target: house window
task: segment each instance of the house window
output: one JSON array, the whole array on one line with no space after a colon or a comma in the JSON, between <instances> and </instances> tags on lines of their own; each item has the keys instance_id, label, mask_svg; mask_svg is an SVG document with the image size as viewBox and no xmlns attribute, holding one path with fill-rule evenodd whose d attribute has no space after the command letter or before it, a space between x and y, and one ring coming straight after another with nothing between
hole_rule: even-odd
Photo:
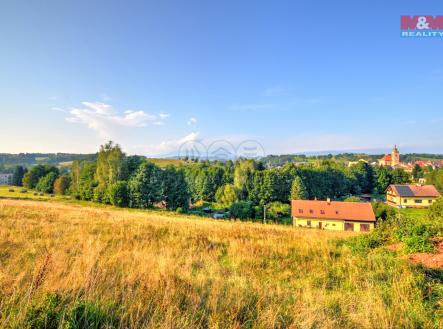
<instances>
[{"instance_id":1,"label":"house window","mask_svg":"<svg viewBox=\"0 0 443 329\"><path fill-rule=\"evenodd\" d=\"M307 226L309 226L310 228L311 224L311 220L307 220Z\"/></svg>"},{"instance_id":2,"label":"house window","mask_svg":"<svg viewBox=\"0 0 443 329\"><path fill-rule=\"evenodd\" d=\"M422 203L422 200L415 200L415 203L420 204Z\"/></svg>"},{"instance_id":3,"label":"house window","mask_svg":"<svg viewBox=\"0 0 443 329\"><path fill-rule=\"evenodd\" d=\"M354 224L352 223L345 223L344 226L344 230L347 231L354 231Z\"/></svg>"},{"instance_id":4,"label":"house window","mask_svg":"<svg viewBox=\"0 0 443 329\"><path fill-rule=\"evenodd\" d=\"M303 214L303 209L298 209L298 212L301 214Z\"/></svg>"},{"instance_id":5,"label":"house window","mask_svg":"<svg viewBox=\"0 0 443 329\"><path fill-rule=\"evenodd\" d=\"M427 201L429 202L430 205L432 202L432 200Z\"/></svg>"},{"instance_id":6,"label":"house window","mask_svg":"<svg viewBox=\"0 0 443 329\"><path fill-rule=\"evenodd\" d=\"M339 211L335 211L335 212L338 216L339 212Z\"/></svg>"},{"instance_id":7,"label":"house window","mask_svg":"<svg viewBox=\"0 0 443 329\"><path fill-rule=\"evenodd\" d=\"M404 203L407 203L408 201L408 199L404 199Z\"/></svg>"},{"instance_id":8,"label":"house window","mask_svg":"<svg viewBox=\"0 0 443 329\"><path fill-rule=\"evenodd\" d=\"M313 214L314 212L313 208L312 210L311 208L309 211L310 214Z\"/></svg>"},{"instance_id":9,"label":"house window","mask_svg":"<svg viewBox=\"0 0 443 329\"><path fill-rule=\"evenodd\" d=\"M320 210L321 215L322 214L325 214L325 211L324 210Z\"/></svg>"},{"instance_id":10,"label":"house window","mask_svg":"<svg viewBox=\"0 0 443 329\"><path fill-rule=\"evenodd\" d=\"M367 232L370 230L370 225L368 224L360 224L360 231Z\"/></svg>"}]
</instances>

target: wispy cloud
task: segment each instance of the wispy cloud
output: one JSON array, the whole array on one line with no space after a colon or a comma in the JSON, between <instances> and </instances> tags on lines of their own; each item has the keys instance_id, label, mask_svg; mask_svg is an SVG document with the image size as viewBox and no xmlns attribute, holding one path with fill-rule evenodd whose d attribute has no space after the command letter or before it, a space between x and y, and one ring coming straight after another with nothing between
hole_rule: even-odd
<instances>
[{"instance_id":1,"label":"wispy cloud","mask_svg":"<svg viewBox=\"0 0 443 329\"><path fill-rule=\"evenodd\" d=\"M103 93L100 94L100 99L103 101L107 102L112 100L112 99L108 94L103 92Z\"/></svg>"},{"instance_id":2,"label":"wispy cloud","mask_svg":"<svg viewBox=\"0 0 443 329\"><path fill-rule=\"evenodd\" d=\"M196 125L197 121L197 118L193 117L192 117L187 121L187 125L191 126Z\"/></svg>"},{"instance_id":3,"label":"wispy cloud","mask_svg":"<svg viewBox=\"0 0 443 329\"><path fill-rule=\"evenodd\" d=\"M167 117L167 115L163 113L158 115L150 114L143 111L139 111L127 110L122 113L118 113L111 105L99 102L82 102L83 108L73 108L66 111L71 115L66 120L72 123L76 123L85 125L89 128L96 131L102 138L111 138L114 130L123 127L129 127L136 128L145 127L150 124L162 125Z\"/></svg>"},{"instance_id":4,"label":"wispy cloud","mask_svg":"<svg viewBox=\"0 0 443 329\"><path fill-rule=\"evenodd\" d=\"M180 147L186 143L200 141L200 132L193 132L183 137L176 139L166 140L154 145L139 145L135 146L130 150L134 153L152 156L167 155L165 154L176 152L178 151Z\"/></svg>"},{"instance_id":5,"label":"wispy cloud","mask_svg":"<svg viewBox=\"0 0 443 329\"><path fill-rule=\"evenodd\" d=\"M51 110L53 111L65 113L68 113L68 111L64 109L57 107L52 107Z\"/></svg>"}]
</instances>

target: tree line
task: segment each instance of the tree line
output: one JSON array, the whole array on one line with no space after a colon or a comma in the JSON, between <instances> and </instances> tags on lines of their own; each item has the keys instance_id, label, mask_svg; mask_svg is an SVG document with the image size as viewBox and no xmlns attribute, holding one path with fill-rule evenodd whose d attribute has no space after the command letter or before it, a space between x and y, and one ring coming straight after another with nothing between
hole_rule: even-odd
<instances>
[{"instance_id":1,"label":"tree line","mask_svg":"<svg viewBox=\"0 0 443 329\"><path fill-rule=\"evenodd\" d=\"M73 162L70 171L62 171L51 165L36 165L28 169L18 166L14 173L14 184L37 190L48 193L67 194L79 200L88 200L123 207L140 208L161 207L181 212L187 212L190 206L205 202L215 209L229 210L230 215L237 218L261 218L263 214L263 207L267 207L269 218L289 215L289 200L294 199L324 199L328 198L340 200L352 196L364 194L383 193L390 184L401 184L411 182L412 176L403 170L386 167L374 167L362 161L350 167L328 158L311 163L301 164L288 163L281 167L269 168L261 161L243 159L236 161L191 161L179 166L169 165L163 169L142 156L127 156L118 145L111 142L101 146L95 160L77 160Z\"/></svg>"}]
</instances>

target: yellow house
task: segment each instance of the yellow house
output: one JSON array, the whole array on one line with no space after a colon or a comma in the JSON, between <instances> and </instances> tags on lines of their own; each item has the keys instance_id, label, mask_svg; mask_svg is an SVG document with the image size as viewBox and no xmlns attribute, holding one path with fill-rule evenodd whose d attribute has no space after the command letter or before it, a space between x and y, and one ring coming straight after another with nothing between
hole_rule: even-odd
<instances>
[{"instance_id":1,"label":"yellow house","mask_svg":"<svg viewBox=\"0 0 443 329\"><path fill-rule=\"evenodd\" d=\"M440 194L437 190L434 185L422 185L418 184L416 185L390 185L387 190L386 195L387 203L393 207L402 208L426 208L430 206L436 199L440 197Z\"/></svg>"},{"instance_id":2,"label":"yellow house","mask_svg":"<svg viewBox=\"0 0 443 329\"><path fill-rule=\"evenodd\" d=\"M307 200L292 200L292 212L293 225L297 227L310 227L329 230L346 231L368 231L373 230L376 220L371 203L355 202L346 202Z\"/></svg>"}]
</instances>

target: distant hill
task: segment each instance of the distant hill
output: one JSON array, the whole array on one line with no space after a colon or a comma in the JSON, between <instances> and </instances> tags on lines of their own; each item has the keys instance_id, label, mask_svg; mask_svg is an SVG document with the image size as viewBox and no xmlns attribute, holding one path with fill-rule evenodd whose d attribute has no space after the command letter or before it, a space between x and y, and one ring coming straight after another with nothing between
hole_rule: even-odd
<instances>
[{"instance_id":1,"label":"distant hill","mask_svg":"<svg viewBox=\"0 0 443 329\"><path fill-rule=\"evenodd\" d=\"M69 165L72 161L79 160L96 160L96 154L81 154L59 153L22 153L16 154L0 153L0 166L6 169L10 169L15 166L20 165L28 167L38 164L47 164L64 166Z\"/></svg>"},{"instance_id":2,"label":"distant hill","mask_svg":"<svg viewBox=\"0 0 443 329\"><path fill-rule=\"evenodd\" d=\"M0 171L11 172L15 166L19 165L27 167L39 164L48 164L63 167L70 167L75 160L84 160L95 161L98 154L81 154L59 153L24 153L16 154L0 153ZM186 164L186 161L178 159L152 158L148 158L148 160L163 168L169 165L174 165L178 166Z\"/></svg>"}]
</instances>

